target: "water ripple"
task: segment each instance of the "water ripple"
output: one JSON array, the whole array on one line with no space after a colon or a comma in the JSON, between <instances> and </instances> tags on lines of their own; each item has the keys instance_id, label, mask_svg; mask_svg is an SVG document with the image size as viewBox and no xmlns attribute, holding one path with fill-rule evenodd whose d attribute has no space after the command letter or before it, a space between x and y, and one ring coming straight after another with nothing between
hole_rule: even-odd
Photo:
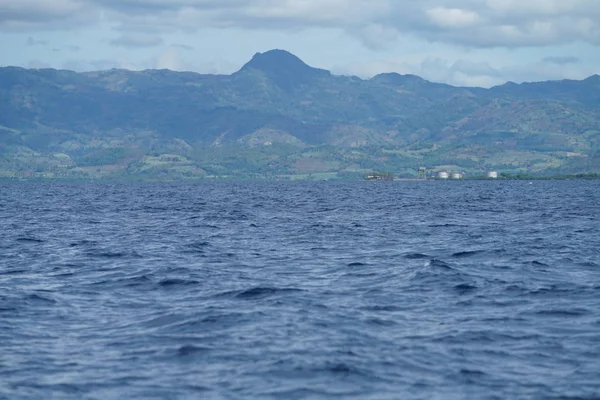
<instances>
[{"instance_id":1,"label":"water ripple","mask_svg":"<svg viewBox=\"0 0 600 400\"><path fill-rule=\"evenodd\" d=\"M196 399L330 399L596 399L599 393L600 263L599 182L462 182L255 183L117 184L0 183L0 363L0 399Z\"/></svg>"}]
</instances>

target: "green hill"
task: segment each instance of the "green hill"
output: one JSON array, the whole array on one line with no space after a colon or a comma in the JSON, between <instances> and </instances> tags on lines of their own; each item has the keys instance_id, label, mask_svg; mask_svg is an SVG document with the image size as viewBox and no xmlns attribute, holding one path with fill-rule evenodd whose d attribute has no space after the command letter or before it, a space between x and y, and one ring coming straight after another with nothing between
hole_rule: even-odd
<instances>
[{"instance_id":1,"label":"green hill","mask_svg":"<svg viewBox=\"0 0 600 400\"><path fill-rule=\"evenodd\" d=\"M456 87L427 81L414 75L380 74L366 81L352 76L339 76L309 66L295 56L282 50L274 50L256 55L236 73L226 76L157 70L137 71L115 70L81 73L49 69L0 68L0 177L155 179L190 179L222 177L300 179L356 178L371 170L389 171L398 176L416 176L418 168L459 170L475 176L491 168L510 173L556 174L600 172L600 77L596 75L581 81L560 81L503 85L489 89Z\"/></svg>"}]
</instances>

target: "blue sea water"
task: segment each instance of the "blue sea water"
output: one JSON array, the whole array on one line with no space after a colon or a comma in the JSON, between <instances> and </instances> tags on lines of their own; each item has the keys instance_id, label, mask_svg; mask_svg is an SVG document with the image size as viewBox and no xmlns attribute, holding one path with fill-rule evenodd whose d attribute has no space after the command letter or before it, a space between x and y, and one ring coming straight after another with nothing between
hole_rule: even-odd
<instances>
[{"instance_id":1,"label":"blue sea water","mask_svg":"<svg viewBox=\"0 0 600 400\"><path fill-rule=\"evenodd\" d=\"M600 181L486 181L436 182L111 184L0 183L0 399L599 399L600 389Z\"/></svg>"}]
</instances>

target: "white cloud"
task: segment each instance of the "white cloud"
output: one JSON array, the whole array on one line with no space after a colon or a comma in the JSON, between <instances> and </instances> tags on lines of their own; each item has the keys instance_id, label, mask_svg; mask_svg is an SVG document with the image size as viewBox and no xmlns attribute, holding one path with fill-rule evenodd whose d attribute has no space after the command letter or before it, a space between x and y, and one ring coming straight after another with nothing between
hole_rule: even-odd
<instances>
[{"instance_id":1,"label":"white cloud","mask_svg":"<svg viewBox=\"0 0 600 400\"><path fill-rule=\"evenodd\" d=\"M398 39L399 33L397 30L392 27L380 24L371 24L350 32L354 36L358 38L368 49L379 50L387 48Z\"/></svg>"},{"instance_id":2,"label":"white cloud","mask_svg":"<svg viewBox=\"0 0 600 400\"><path fill-rule=\"evenodd\" d=\"M47 29L64 29L65 27L80 26L97 20L98 14L97 9L90 3L84 0L54 0L50 1L46 0L0 0L0 31L21 31L36 30L40 28Z\"/></svg>"},{"instance_id":3,"label":"white cloud","mask_svg":"<svg viewBox=\"0 0 600 400\"><path fill-rule=\"evenodd\" d=\"M432 22L443 28L459 28L473 26L482 20L476 12L452 8L435 7L437 8L431 9L426 11Z\"/></svg>"},{"instance_id":4,"label":"white cloud","mask_svg":"<svg viewBox=\"0 0 600 400\"><path fill-rule=\"evenodd\" d=\"M487 61L475 54L466 52L454 57L450 51L438 57L434 57L424 54L407 57L385 58L374 60L368 60L357 64L335 67L334 72L348 75L355 74L363 78L368 78L383 72L393 72L420 76L430 81L446 83L456 86L481 87L489 87L502 84L508 81L525 82L564 79L583 79L598 72L594 67L579 62L577 58L564 56L548 57L538 61L520 63L513 60L506 60L501 57Z\"/></svg>"},{"instance_id":5,"label":"white cloud","mask_svg":"<svg viewBox=\"0 0 600 400\"><path fill-rule=\"evenodd\" d=\"M372 49L381 49L401 35L409 35L434 42L449 43L470 47L518 47L555 45L567 43L584 42L600 46L600 8L597 0L321 0L52 0L0 0L0 31L18 30L65 29L91 24L101 20L117 26L122 31L163 33L168 32L193 32L206 28L270 29L291 31L312 28L334 28L344 30Z\"/></svg>"},{"instance_id":6,"label":"white cloud","mask_svg":"<svg viewBox=\"0 0 600 400\"><path fill-rule=\"evenodd\" d=\"M583 0L494 0L487 0L487 7L492 11L501 15L529 15L548 16L561 15L567 13L577 12L579 10L594 6L595 1Z\"/></svg>"}]
</instances>

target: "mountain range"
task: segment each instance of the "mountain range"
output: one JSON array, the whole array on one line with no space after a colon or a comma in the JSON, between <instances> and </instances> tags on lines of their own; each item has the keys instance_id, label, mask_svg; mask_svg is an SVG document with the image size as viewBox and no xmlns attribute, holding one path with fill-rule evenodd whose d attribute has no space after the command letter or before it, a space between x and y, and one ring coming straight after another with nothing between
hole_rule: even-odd
<instances>
[{"instance_id":1,"label":"mountain range","mask_svg":"<svg viewBox=\"0 0 600 400\"><path fill-rule=\"evenodd\" d=\"M0 177L178 179L229 177L297 179L353 178L374 170L391 172L399 176L416 176L421 165L431 171L450 170L476 175L492 169L510 173L550 174L600 172L600 76L595 75L583 80L569 80L516 84L511 82L488 89L452 86L428 81L417 76L384 73L367 80L352 76L336 76L325 70L313 68L288 51L274 50L257 54L238 71L230 75L206 75L166 70L127 71L118 69L82 73L51 69L0 68Z\"/></svg>"}]
</instances>

